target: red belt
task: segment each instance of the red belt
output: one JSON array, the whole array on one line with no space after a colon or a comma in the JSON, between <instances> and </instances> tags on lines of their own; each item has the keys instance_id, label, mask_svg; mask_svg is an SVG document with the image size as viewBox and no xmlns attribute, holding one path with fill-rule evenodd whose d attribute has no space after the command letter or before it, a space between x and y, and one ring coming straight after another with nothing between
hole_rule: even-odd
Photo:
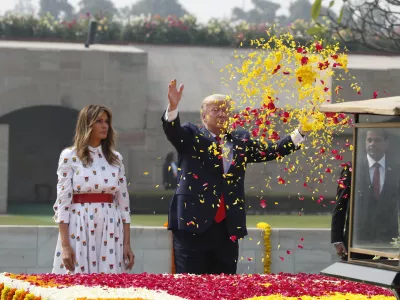
<instances>
[{"instance_id":1,"label":"red belt","mask_svg":"<svg viewBox=\"0 0 400 300\"><path fill-rule=\"evenodd\" d=\"M113 196L112 194L102 193L88 193L84 194L74 194L73 196L72 203L113 203Z\"/></svg>"}]
</instances>

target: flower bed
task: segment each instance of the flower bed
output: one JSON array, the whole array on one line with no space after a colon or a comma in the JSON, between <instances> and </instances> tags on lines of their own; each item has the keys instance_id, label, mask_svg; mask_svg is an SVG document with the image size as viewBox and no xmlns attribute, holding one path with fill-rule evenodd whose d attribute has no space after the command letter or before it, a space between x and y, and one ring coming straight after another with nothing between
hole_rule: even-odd
<instances>
[{"instance_id":1,"label":"flower bed","mask_svg":"<svg viewBox=\"0 0 400 300\"><path fill-rule=\"evenodd\" d=\"M93 300L118 299L122 300L147 299L187 299L191 300L204 299L288 299L306 300L313 299L351 299L396 300L389 290L369 285L334 279L314 274L307 274L243 275L205 275L201 276L191 275L149 274L88 274L66 275L42 274L22 275L3 273L0 276L0 288L1 300L13 300L17 299L28 300L36 299L45 300Z\"/></svg>"},{"instance_id":2,"label":"flower bed","mask_svg":"<svg viewBox=\"0 0 400 300\"><path fill-rule=\"evenodd\" d=\"M231 22L226 20L212 19L206 24L199 23L193 15L186 15L180 18L173 16L165 18L156 15L150 16L139 16L129 19L108 18L103 15L92 16L88 14L69 20L58 19L49 14L40 17L35 15L20 15L13 13L8 13L0 16L0 39L12 40L47 41L70 42L84 42L89 20L93 17L98 21L96 40L99 43L125 44L134 43L159 44L171 44L207 46L236 46L248 47L251 40L266 37L266 30L274 24L252 24L245 22ZM316 36L326 41L332 41L338 37L328 26L323 30L309 32L316 24L299 19L288 25L277 25L272 30L277 34L289 32L295 36L298 43L303 44L311 40ZM372 52L369 48L347 39L352 35L343 30L340 35L346 38L343 46L352 51ZM385 41L381 42L375 41L381 45L385 45ZM326 18L321 23L328 25Z\"/></svg>"}]
</instances>

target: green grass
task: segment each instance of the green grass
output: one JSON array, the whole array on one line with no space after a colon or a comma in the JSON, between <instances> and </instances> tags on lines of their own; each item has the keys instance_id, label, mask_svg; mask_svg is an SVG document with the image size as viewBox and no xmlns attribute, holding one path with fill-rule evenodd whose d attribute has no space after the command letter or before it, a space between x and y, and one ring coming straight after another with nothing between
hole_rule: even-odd
<instances>
[{"instance_id":1,"label":"green grass","mask_svg":"<svg viewBox=\"0 0 400 300\"><path fill-rule=\"evenodd\" d=\"M327 215L316 216L312 215L312 216L305 215L301 216L295 215L247 215L247 227L255 227L258 222L266 222L274 228L329 228L330 224L331 216ZM0 215L0 225L55 225L51 214L10 214L8 215ZM167 219L167 215L132 215L131 220L131 225L142 226L163 226Z\"/></svg>"}]
</instances>

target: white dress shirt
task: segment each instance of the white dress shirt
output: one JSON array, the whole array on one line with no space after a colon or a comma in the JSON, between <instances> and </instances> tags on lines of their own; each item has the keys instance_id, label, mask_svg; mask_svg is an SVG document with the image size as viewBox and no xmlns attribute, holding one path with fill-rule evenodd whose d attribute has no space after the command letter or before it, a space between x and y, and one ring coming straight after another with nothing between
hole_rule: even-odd
<instances>
[{"instance_id":1,"label":"white dress shirt","mask_svg":"<svg viewBox=\"0 0 400 300\"><path fill-rule=\"evenodd\" d=\"M385 176L385 154L377 163L379 164L380 180L380 191L381 193L384 184ZM371 185L373 182L373 178L375 170L374 164L377 162L367 154L367 158L369 166L369 172Z\"/></svg>"},{"instance_id":2,"label":"white dress shirt","mask_svg":"<svg viewBox=\"0 0 400 300\"><path fill-rule=\"evenodd\" d=\"M229 169L233 159L233 153L232 151L233 143L225 139L225 141L221 139L220 143L223 144L222 150L223 154L223 161L224 173L226 174ZM291 133L291 139L295 146L297 146L305 140L305 139L300 133L298 129L297 129ZM177 118L178 114L178 109L172 110L174 111L168 111L169 107L168 105L168 107L164 117L166 121L171 122L175 120ZM215 139L216 135L211 132L210 133Z\"/></svg>"}]
</instances>

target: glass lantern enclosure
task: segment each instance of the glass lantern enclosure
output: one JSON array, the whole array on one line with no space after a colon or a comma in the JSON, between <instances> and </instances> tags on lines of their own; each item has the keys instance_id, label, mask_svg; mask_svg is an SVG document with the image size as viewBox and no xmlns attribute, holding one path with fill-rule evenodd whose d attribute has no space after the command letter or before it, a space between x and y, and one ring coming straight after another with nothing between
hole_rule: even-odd
<instances>
[{"instance_id":1,"label":"glass lantern enclosure","mask_svg":"<svg viewBox=\"0 0 400 300\"><path fill-rule=\"evenodd\" d=\"M351 170L351 180L349 210L347 216L349 220L348 243L348 252L347 261L339 261L320 272L325 275L356 281L374 284L392 289L399 300L400 286L400 156L400 96L376 99L322 105L321 111L354 114L353 141L353 156Z\"/></svg>"},{"instance_id":2,"label":"glass lantern enclosure","mask_svg":"<svg viewBox=\"0 0 400 300\"><path fill-rule=\"evenodd\" d=\"M351 197L350 202L349 261L362 263L377 264L381 267L400 269L400 243L399 239L400 233L400 165L399 161L400 153L400 122L380 122L378 123L356 123L354 130L354 151L353 155Z\"/></svg>"}]
</instances>

